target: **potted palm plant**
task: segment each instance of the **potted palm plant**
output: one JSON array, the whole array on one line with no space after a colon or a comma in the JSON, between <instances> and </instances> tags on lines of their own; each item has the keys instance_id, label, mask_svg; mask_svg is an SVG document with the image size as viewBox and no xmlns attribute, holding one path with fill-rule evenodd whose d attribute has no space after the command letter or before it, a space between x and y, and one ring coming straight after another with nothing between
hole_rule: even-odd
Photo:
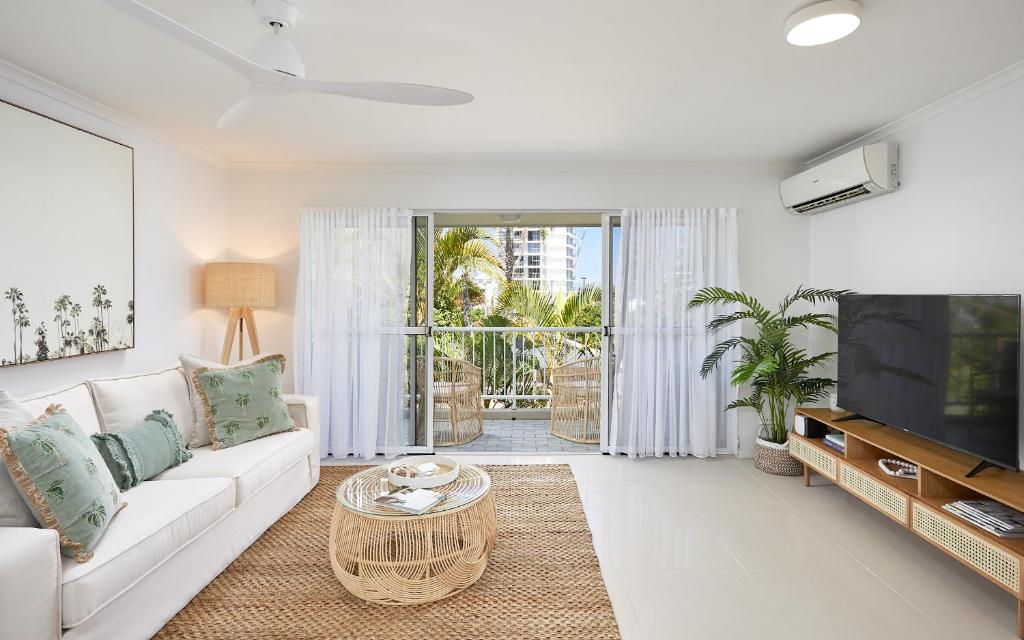
<instances>
[{"instance_id":1,"label":"potted palm plant","mask_svg":"<svg viewBox=\"0 0 1024 640\"><path fill-rule=\"evenodd\" d=\"M733 337L719 343L703 361L700 374L705 379L718 367L726 354L738 350L739 357L731 371L731 382L734 386L748 385L751 390L749 394L730 403L725 410L748 407L756 412L762 425L755 447L755 467L776 475L800 475L803 466L789 454L788 437L788 413L793 406L822 399L835 384L835 379L814 376L811 370L834 356L836 352L827 352L812 356L792 343L791 331L816 326L835 333L837 329L835 315L824 313L790 313L790 307L801 301L813 304L835 300L851 291L800 287L783 299L776 310L771 310L755 298L740 291L731 291L720 288L706 288L699 291L687 306L691 309L722 304L738 305L739 309L713 319L706 327L709 332L746 320L753 321L757 333L751 337Z\"/></svg>"}]
</instances>

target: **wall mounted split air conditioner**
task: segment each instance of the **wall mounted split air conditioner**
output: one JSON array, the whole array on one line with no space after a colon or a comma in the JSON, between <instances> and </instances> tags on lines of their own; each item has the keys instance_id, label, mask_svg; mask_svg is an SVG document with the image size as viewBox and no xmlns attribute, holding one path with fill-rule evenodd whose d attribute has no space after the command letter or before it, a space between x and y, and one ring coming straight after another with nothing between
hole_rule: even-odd
<instances>
[{"instance_id":1,"label":"wall mounted split air conditioner","mask_svg":"<svg viewBox=\"0 0 1024 640\"><path fill-rule=\"evenodd\" d=\"M800 215L816 213L868 198L896 191L900 187L899 168L899 149L896 143L876 143L852 150L780 182L780 195L783 204L789 212Z\"/></svg>"}]
</instances>

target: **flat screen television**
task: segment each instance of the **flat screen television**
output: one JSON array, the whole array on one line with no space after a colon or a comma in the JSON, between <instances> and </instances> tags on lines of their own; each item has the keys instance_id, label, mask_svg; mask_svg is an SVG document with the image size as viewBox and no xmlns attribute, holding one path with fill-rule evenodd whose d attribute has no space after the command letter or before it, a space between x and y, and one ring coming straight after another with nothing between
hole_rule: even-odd
<instances>
[{"instance_id":1,"label":"flat screen television","mask_svg":"<svg viewBox=\"0 0 1024 640\"><path fill-rule=\"evenodd\" d=\"M1006 468L1018 470L1019 354L1021 298L1017 295L854 295L840 296L838 304L838 406L873 420L911 432Z\"/></svg>"}]
</instances>

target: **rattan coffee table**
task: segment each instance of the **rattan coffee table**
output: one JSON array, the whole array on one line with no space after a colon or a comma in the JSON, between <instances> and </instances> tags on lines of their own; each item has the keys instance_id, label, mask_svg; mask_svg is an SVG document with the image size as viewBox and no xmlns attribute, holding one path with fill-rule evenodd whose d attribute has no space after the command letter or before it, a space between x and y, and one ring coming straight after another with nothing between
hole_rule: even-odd
<instances>
[{"instance_id":1,"label":"rattan coffee table","mask_svg":"<svg viewBox=\"0 0 1024 640\"><path fill-rule=\"evenodd\" d=\"M434 489L447 497L423 515L408 515L373 503L380 490L380 480L387 477L387 466L378 466L356 474L340 484L331 525L329 544L331 564L338 579L347 590L363 600L384 605L411 605L436 601L462 591L476 582L483 573L496 541L496 514L489 475L478 467L463 463L457 481Z\"/></svg>"}]
</instances>

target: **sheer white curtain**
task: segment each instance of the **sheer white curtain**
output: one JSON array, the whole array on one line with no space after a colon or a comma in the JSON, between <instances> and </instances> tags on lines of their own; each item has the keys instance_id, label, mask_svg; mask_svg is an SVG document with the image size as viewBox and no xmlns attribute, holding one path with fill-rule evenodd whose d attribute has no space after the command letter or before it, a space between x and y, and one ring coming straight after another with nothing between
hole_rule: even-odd
<instances>
[{"instance_id":1,"label":"sheer white curtain","mask_svg":"<svg viewBox=\"0 0 1024 640\"><path fill-rule=\"evenodd\" d=\"M732 335L727 329L710 336L705 330L706 323L717 314L715 309L686 310L686 306L696 291L709 286L738 289L738 258L735 208L627 209L622 212L620 249L615 276L614 319L615 381L609 440L610 451L639 457L665 455L715 456L718 451L737 451L736 412L725 413L723 408L737 396L724 371L703 380L699 374L701 362L718 341Z\"/></svg>"},{"instance_id":2,"label":"sheer white curtain","mask_svg":"<svg viewBox=\"0 0 1024 640\"><path fill-rule=\"evenodd\" d=\"M321 405L321 455L373 457L377 453L396 455L402 443L404 398L407 377L405 336L399 330L407 321L410 291L413 217L411 209L311 207L301 209L301 238L295 324L295 381L298 392L318 395Z\"/></svg>"}]
</instances>

